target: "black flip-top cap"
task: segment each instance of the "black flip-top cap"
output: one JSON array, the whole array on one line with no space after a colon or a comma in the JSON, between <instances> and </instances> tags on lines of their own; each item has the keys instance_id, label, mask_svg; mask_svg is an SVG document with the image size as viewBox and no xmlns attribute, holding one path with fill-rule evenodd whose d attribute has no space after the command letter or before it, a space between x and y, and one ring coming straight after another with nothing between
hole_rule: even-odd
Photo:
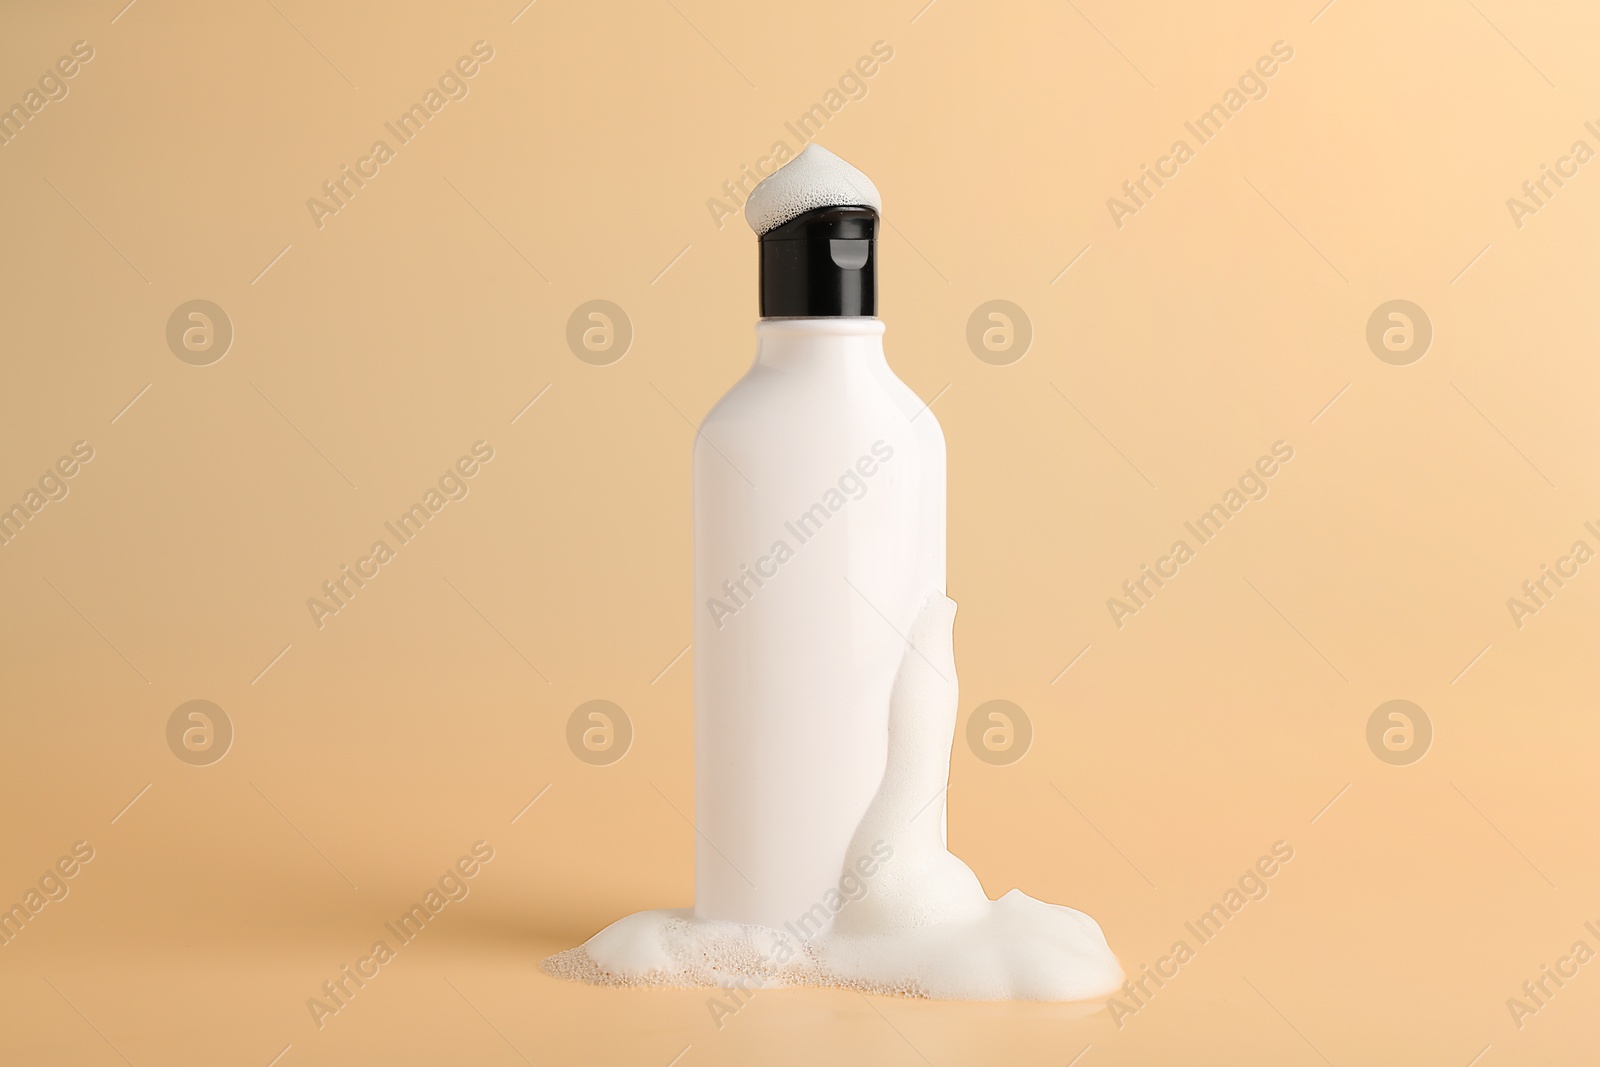
<instances>
[{"instance_id":1,"label":"black flip-top cap","mask_svg":"<svg viewBox=\"0 0 1600 1067\"><path fill-rule=\"evenodd\" d=\"M867 206L828 206L807 211L760 236L760 316L765 317L857 317L877 315L876 256L877 211Z\"/></svg>"}]
</instances>

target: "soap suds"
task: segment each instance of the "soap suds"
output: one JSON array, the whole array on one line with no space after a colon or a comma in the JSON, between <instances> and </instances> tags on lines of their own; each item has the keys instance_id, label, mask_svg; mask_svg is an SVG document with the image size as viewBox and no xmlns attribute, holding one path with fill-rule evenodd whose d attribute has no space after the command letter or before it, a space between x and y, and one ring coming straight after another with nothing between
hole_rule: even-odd
<instances>
[{"instance_id":1,"label":"soap suds","mask_svg":"<svg viewBox=\"0 0 1600 1067\"><path fill-rule=\"evenodd\" d=\"M1098 924L1086 914L1013 891L989 901L973 871L944 847L935 799L948 787L948 769L959 707L952 639L956 603L934 592L913 626L890 698L887 764L881 786L853 838L836 891L782 929L696 919L688 909L641 912L617 921L581 946L545 959L543 969L553 976L605 985L767 988L791 985L837 986L881 993L964 1000L1080 1000L1103 996L1118 988L1124 975Z\"/></svg>"},{"instance_id":2,"label":"soap suds","mask_svg":"<svg viewBox=\"0 0 1600 1067\"><path fill-rule=\"evenodd\" d=\"M832 206L866 206L882 214L881 197L874 183L862 172L818 144L811 143L797 156L758 184L744 206L745 219L757 235L762 235L809 210Z\"/></svg>"}]
</instances>

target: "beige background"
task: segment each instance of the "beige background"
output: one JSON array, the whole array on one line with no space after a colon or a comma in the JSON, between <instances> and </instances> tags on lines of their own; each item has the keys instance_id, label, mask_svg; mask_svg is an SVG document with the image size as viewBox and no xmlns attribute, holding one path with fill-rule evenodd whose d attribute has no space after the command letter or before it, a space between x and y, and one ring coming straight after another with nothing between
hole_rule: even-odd
<instances>
[{"instance_id":1,"label":"beige background","mask_svg":"<svg viewBox=\"0 0 1600 1067\"><path fill-rule=\"evenodd\" d=\"M1594 459L1600 163L1589 163L1519 229L1505 202L1600 122L1600 14L1590 4L1455 0L1120 5L1111 3L734 5L706 0L408 5L111 3L10 6L0 38L0 102L18 101L80 39L95 55L0 153L5 388L0 391L0 505L11 507L80 439L95 456L0 554L1 903L15 902L78 840L96 855L0 954L0 1062L22 1064L681 1063L1570 1064L1600 1036L1600 964L1588 964L1519 1030L1505 1002L1600 924L1595 644L1600 566L1591 562L1519 630L1505 602L1600 522L1600 469ZM758 159L880 39L894 52L820 138L873 176L886 200L881 282L890 362L941 418L950 447L950 569L964 712L997 698L1025 708L1035 737L1020 762L990 766L957 740L949 837L995 895L1013 886L1093 913L1130 972L1156 960L1275 840L1296 858L1138 1013L1116 1024L1102 1006L910 1003L835 991L762 992L718 1030L703 991L621 993L555 983L536 964L630 910L692 901L689 449L695 423L751 359L754 242L737 217L718 229L706 201ZM470 888L319 1031L305 1004L478 839L496 850ZM1296 450L1270 486L1120 630L1106 601L1279 439ZM496 454L425 531L319 630L305 604L479 439ZM1280 39L1295 50L1267 87L1119 230L1105 204ZM494 58L320 230L305 205L481 39ZM567 349L567 317L592 298L624 307L636 335L621 361L594 367ZM167 748L167 719L189 699L215 701L236 730L225 759L194 767ZM617 702L635 733L621 761L590 766L566 746L567 716L590 698ZM1368 716L1391 698L1419 704L1436 734L1424 759L1396 767L1367 748ZM967 318L991 298L1024 308L1035 337L1021 361L994 367L967 348ZM223 307L236 334L224 359L194 367L168 349L167 318L196 298ZM1421 305L1436 335L1421 360L1395 367L1367 348L1367 318L1393 298Z\"/></svg>"}]
</instances>

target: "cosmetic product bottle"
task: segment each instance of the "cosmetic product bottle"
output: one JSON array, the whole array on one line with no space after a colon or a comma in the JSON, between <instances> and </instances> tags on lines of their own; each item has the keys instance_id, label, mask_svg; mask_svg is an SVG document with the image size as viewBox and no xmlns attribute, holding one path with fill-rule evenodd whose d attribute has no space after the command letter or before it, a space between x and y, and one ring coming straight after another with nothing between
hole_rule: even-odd
<instances>
[{"instance_id":1,"label":"cosmetic product bottle","mask_svg":"<svg viewBox=\"0 0 1600 1067\"><path fill-rule=\"evenodd\" d=\"M760 281L755 363L705 417L693 447L696 913L700 917L781 928L827 911L853 834L884 775L888 698L913 620L931 592L943 591L945 578L945 444L934 413L888 368L878 310L877 269L881 199L867 177L814 144L753 190L745 213L759 237ZM943 822L942 796L921 817Z\"/></svg>"}]
</instances>

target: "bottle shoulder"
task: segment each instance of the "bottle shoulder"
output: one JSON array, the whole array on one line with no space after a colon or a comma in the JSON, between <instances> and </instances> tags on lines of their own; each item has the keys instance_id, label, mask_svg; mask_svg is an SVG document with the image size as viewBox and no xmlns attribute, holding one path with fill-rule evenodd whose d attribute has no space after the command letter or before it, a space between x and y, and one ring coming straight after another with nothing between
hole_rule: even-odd
<instances>
[{"instance_id":1,"label":"bottle shoulder","mask_svg":"<svg viewBox=\"0 0 1600 1067\"><path fill-rule=\"evenodd\" d=\"M819 407L834 408L845 406L871 410L881 398L888 400L908 418L932 416L925 402L891 369L880 350L874 354L850 353L845 359L825 355L821 358L767 362L759 354L742 376L710 407L701 425L702 430L721 422L744 419L754 416L782 416L788 412L805 412Z\"/></svg>"}]
</instances>

